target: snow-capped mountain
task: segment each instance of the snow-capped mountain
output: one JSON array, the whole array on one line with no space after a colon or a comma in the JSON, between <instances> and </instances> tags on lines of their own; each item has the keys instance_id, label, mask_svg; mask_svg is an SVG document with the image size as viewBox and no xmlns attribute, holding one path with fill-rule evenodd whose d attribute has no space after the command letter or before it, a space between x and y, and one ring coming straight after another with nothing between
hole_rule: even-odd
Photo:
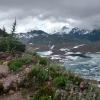
<instances>
[{"instance_id":1,"label":"snow-capped mountain","mask_svg":"<svg viewBox=\"0 0 100 100\"><path fill-rule=\"evenodd\" d=\"M91 30L83 29L81 29L77 27L67 27L65 26L63 27L57 32L54 33L57 34L61 35L66 34L70 34L83 35L87 34L91 32Z\"/></svg>"},{"instance_id":2,"label":"snow-capped mountain","mask_svg":"<svg viewBox=\"0 0 100 100\"><path fill-rule=\"evenodd\" d=\"M91 31L90 30L82 29L76 27L74 28L70 28L65 26L63 27L58 31L60 32L56 32L52 34L44 32L45 31L39 30L35 30L25 33L21 33L17 34L17 36L20 40L25 42L26 43L31 43L29 42L37 44L37 43L39 44L43 44L41 43L46 44L48 44L50 42L53 44L63 43L70 42L93 42L100 41L100 29L95 29Z\"/></svg>"},{"instance_id":3,"label":"snow-capped mountain","mask_svg":"<svg viewBox=\"0 0 100 100\"><path fill-rule=\"evenodd\" d=\"M68 33L73 34L84 35L90 33L91 31L90 30L82 29L75 27L76 28L72 28L72 30Z\"/></svg>"},{"instance_id":4,"label":"snow-capped mountain","mask_svg":"<svg viewBox=\"0 0 100 100\"><path fill-rule=\"evenodd\" d=\"M69 34L72 29L72 27L67 27L65 26L63 27L57 32L55 34L63 35L64 34Z\"/></svg>"}]
</instances>

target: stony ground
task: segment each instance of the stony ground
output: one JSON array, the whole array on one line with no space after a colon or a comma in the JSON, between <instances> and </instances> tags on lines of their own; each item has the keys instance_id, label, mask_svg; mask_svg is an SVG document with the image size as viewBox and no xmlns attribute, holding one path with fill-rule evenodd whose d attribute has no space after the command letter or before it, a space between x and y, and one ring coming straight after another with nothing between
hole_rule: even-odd
<instances>
[{"instance_id":1,"label":"stony ground","mask_svg":"<svg viewBox=\"0 0 100 100\"><path fill-rule=\"evenodd\" d=\"M20 89L19 91L18 86L23 78L24 78L24 76L30 72L32 67L30 66L23 66L21 70L17 73L16 74L10 73L9 69L7 65L3 64L4 65L0 65L0 86L3 86L4 92L5 90L5 94L2 95L4 96L0 96L0 100L28 100L28 98L27 97L23 97L20 92ZM7 92L7 95L6 93Z\"/></svg>"},{"instance_id":2,"label":"stony ground","mask_svg":"<svg viewBox=\"0 0 100 100\"><path fill-rule=\"evenodd\" d=\"M16 92L8 95L0 96L0 100L28 100L28 98L23 96L22 96L20 92Z\"/></svg>"}]
</instances>

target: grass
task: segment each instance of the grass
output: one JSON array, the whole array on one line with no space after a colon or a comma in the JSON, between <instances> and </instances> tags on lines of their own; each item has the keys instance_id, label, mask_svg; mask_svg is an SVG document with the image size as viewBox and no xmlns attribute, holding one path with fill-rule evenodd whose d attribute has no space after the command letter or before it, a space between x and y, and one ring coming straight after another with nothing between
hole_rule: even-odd
<instances>
[{"instance_id":1,"label":"grass","mask_svg":"<svg viewBox=\"0 0 100 100\"><path fill-rule=\"evenodd\" d=\"M59 88L62 88L66 86L67 82L67 78L64 76L60 76L56 77L53 81L54 85Z\"/></svg>"},{"instance_id":2,"label":"grass","mask_svg":"<svg viewBox=\"0 0 100 100\"><path fill-rule=\"evenodd\" d=\"M10 70L14 72L18 71L22 66L28 64L32 63L32 59L20 58L16 58L18 59L15 59L9 62L8 65Z\"/></svg>"}]
</instances>

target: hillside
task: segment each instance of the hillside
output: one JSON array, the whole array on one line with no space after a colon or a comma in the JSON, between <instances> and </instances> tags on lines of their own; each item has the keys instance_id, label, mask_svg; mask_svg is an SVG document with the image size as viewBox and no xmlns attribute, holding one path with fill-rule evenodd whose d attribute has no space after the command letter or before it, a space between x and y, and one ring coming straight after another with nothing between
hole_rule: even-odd
<instances>
[{"instance_id":1,"label":"hillside","mask_svg":"<svg viewBox=\"0 0 100 100\"><path fill-rule=\"evenodd\" d=\"M69 72L65 71L65 69L61 66L57 64L55 64L48 59L39 57L38 55L30 54L31 53L16 54L14 55L6 53L2 53L0 56L1 60L0 69L3 69L1 70L0 71L0 99L3 100L44 100L58 100L59 97L59 100L64 100L68 99L69 100L73 100L81 98L88 99L91 95L91 99L95 100L99 100L100 97L99 92L99 88L96 87L96 85L92 85L91 82L92 81L85 80L78 76ZM4 57L5 54L5 59ZM15 57L17 56L18 58ZM19 54L19 58L18 56Z\"/></svg>"}]
</instances>

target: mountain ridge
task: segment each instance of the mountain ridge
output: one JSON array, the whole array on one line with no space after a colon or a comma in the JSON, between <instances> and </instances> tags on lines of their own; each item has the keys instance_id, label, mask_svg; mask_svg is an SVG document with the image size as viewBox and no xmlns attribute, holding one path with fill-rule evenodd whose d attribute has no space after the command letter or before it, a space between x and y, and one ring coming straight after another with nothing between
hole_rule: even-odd
<instances>
[{"instance_id":1,"label":"mountain ridge","mask_svg":"<svg viewBox=\"0 0 100 100\"><path fill-rule=\"evenodd\" d=\"M92 42L96 42L100 41L100 29L96 29L89 31L91 30L80 29L76 27L71 29L72 30L68 29L68 27L63 27L61 30L61 31L51 34L45 32L41 30L33 30L29 32L25 33L20 33L15 35L21 40L21 41L27 43L42 44L49 44L50 41L52 45L53 44L62 43L62 44L68 42L77 42L75 43L79 42L77 43L81 42L83 43ZM68 31L65 31L66 30Z\"/></svg>"}]
</instances>

